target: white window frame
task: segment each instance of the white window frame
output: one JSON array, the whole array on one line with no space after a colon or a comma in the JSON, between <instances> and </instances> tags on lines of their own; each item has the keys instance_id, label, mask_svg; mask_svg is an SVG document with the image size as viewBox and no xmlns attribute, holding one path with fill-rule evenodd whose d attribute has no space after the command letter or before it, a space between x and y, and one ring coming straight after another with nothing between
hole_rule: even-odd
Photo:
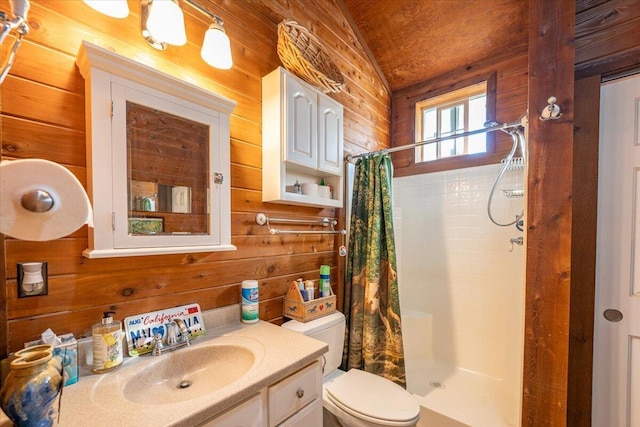
<instances>
[{"instance_id":1,"label":"white window frame","mask_svg":"<svg viewBox=\"0 0 640 427\"><path fill-rule=\"evenodd\" d=\"M456 133L464 133L473 130L469 128L469 101L479 96L483 96L488 97L487 88L489 87L486 80L458 89L454 90L438 96L420 101L415 104L415 142L419 142L442 138L441 115L441 111L461 104L464 108L463 128L456 131ZM442 141L436 142L436 158L425 159L426 149L430 144L421 145L415 148L415 164L430 162L469 154L469 137L463 137L462 140L463 147L462 152L449 156L442 156ZM430 138L424 139L423 134L424 121L423 123L424 111L436 109L436 133ZM487 152L488 147L485 144L485 150L483 153ZM456 138L455 143L460 143Z\"/></svg>"}]
</instances>

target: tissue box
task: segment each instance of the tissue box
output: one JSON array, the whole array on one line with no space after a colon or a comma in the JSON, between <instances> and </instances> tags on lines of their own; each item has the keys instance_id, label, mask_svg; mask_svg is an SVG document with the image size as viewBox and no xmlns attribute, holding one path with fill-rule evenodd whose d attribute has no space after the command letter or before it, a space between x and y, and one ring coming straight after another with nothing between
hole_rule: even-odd
<instances>
[{"instance_id":1,"label":"tissue box","mask_svg":"<svg viewBox=\"0 0 640 427\"><path fill-rule=\"evenodd\" d=\"M72 333L57 336L61 342L61 343L53 348L53 356L59 358L63 366L64 376L65 381L64 385L67 386L76 383L79 377L78 364L78 346L77 341ZM25 343L25 348L37 345L43 344L42 339Z\"/></svg>"}]
</instances>

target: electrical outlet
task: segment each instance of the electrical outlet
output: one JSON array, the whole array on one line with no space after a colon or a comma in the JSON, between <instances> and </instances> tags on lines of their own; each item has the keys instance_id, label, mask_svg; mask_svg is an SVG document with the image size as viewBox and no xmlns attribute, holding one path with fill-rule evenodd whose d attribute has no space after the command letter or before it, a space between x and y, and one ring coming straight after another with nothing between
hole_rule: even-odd
<instances>
[{"instance_id":1,"label":"electrical outlet","mask_svg":"<svg viewBox=\"0 0 640 427\"><path fill-rule=\"evenodd\" d=\"M17 264L17 273L18 295L19 298L47 295L48 293L48 285L47 262L26 262Z\"/></svg>"}]
</instances>

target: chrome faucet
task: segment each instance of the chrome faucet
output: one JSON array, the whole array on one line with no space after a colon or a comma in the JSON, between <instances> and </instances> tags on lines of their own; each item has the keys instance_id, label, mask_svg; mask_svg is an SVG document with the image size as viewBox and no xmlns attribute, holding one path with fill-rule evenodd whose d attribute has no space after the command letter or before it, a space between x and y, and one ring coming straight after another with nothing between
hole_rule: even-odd
<instances>
[{"instance_id":1,"label":"chrome faucet","mask_svg":"<svg viewBox=\"0 0 640 427\"><path fill-rule=\"evenodd\" d=\"M162 344L162 335L158 334L155 335L152 344L152 356L158 356L163 353L172 351L182 347L190 346L189 332L187 327L183 320L176 318L171 320L167 326L167 339L166 344Z\"/></svg>"}]
</instances>

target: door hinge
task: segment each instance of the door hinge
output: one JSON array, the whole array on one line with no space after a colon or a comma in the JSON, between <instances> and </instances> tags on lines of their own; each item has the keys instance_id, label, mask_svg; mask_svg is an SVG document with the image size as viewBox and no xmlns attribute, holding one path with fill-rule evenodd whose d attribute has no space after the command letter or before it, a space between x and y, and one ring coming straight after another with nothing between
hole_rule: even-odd
<instances>
[{"instance_id":1,"label":"door hinge","mask_svg":"<svg viewBox=\"0 0 640 427\"><path fill-rule=\"evenodd\" d=\"M222 173L214 172L214 183L217 184L222 184L224 179L224 178Z\"/></svg>"},{"instance_id":2,"label":"door hinge","mask_svg":"<svg viewBox=\"0 0 640 427\"><path fill-rule=\"evenodd\" d=\"M110 102L110 118L113 119L114 111L114 104L113 100L108 101Z\"/></svg>"},{"instance_id":3,"label":"door hinge","mask_svg":"<svg viewBox=\"0 0 640 427\"><path fill-rule=\"evenodd\" d=\"M115 231L116 229L116 217L115 212L112 212L112 230Z\"/></svg>"}]
</instances>

